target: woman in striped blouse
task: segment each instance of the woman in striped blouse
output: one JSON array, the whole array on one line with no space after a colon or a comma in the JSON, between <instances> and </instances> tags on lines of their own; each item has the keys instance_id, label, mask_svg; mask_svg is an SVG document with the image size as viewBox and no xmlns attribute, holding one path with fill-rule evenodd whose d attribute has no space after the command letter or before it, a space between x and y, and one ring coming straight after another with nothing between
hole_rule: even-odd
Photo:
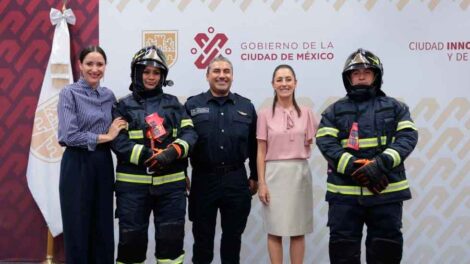
<instances>
[{"instance_id":1,"label":"woman in striped blouse","mask_svg":"<svg viewBox=\"0 0 470 264\"><path fill-rule=\"evenodd\" d=\"M116 100L112 91L105 87L100 86L100 81L104 74L107 60L105 52L98 46L89 46L82 51L79 56L81 77L77 82L67 86L59 93L58 116L59 121L58 138L60 144L66 147L61 164L59 192L60 196L64 235L66 263L114 263L113 208L113 189L114 179L112 158L108 142L112 141L118 134L121 129L125 129L127 125L126 121L120 118L112 120L111 113L112 106Z\"/></svg>"}]
</instances>

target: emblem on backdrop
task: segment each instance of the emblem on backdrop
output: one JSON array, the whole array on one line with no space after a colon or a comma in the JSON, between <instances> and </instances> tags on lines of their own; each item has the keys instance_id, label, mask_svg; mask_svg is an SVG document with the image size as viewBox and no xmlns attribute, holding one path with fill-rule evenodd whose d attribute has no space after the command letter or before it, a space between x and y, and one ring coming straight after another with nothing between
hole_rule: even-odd
<instances>
[{"instance_id":1,"label":"emblem on backdrop","mask_svg":"<svg viewBox=\"0 0 470 264\"><path fill-rule=\"evenodd\" d=\"M162 31L154 30L142 31L142 41L143 47L151 45L155 45L155 46L163 51L165 55L167 62L169 68L174 65L177 59L178 53L178 33L176 30L172 31L168 30L160 30Z\"/></svg>"},{"instance_id":2,"label":"emblem on backdrop","mask_svg":"<svg viewBox=\"0 0 470 264\"><path fill-rule=\"evenodd\" d=\"M214 28L212 26L208 28L207 33L197 33L194 39L198 47L194 47L190 49L191 54L195 55L199 54L194 62L195 66L199 69L205 69L213 59L223 52L226 55L230 55L233 51L229 48L224 48L228 41L228 36L224 33L216 33Z\"/></svg>"}]
</instances>

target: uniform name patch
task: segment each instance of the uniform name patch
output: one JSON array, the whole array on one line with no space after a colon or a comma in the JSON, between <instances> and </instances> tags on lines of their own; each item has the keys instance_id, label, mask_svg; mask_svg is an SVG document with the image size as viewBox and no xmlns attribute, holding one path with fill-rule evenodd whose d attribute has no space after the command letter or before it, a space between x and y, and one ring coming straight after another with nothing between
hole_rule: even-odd
<instances>
[{"instance_id":1,"label":"uniform name patch","mask_svg":"<svg viewBox=\"0 0 470 264\"><path fill-rule=\"evenodd\" d=\"M200 108L195 108L190 110L190 113L192 117L198 115L198 114L209 113L209 108L207 107L204 107Z\"/></svg>"}]
</instances>

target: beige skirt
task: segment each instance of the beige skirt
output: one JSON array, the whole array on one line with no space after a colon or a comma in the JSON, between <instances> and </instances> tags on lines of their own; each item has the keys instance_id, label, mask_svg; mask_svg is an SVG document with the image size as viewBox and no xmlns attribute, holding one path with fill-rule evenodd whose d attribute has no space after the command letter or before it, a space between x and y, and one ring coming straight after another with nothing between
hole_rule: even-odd
<instances>
[{"instance_id":1,"label":"beige skirt","mask_svg":"<svg viewBox=\"0 0 470 264\"><path fill-rule=\"evenodd\" d=\"M265 231L270 234L280 236L295 236L302 235L313 232L313 192L311 171L307 160L283 160L279 161L270 161L266 162L266 171L265 176L266 182L270 195L270 203L267 205L263 205L264 227Z\"/></svg>"}]
</instances>

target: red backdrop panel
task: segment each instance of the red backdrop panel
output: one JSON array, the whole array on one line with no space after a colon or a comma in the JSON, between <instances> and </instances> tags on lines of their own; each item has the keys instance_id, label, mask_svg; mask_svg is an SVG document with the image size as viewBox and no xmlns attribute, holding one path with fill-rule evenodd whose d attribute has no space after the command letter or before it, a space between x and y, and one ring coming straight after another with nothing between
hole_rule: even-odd
<instances>
[{"instance_id":1,"label":"red backdrop panel","mask_svg":"<svg viewBox=\"0 0 470 264\"><path fill-rule=\"evenodd\" d=\"M0 261L43 261L46 255L47 235L47 227L44 220L29 191L26 180L26 169L29 152L34 115L44 75L51 50L54 27L50 24L49 14L51 7L60 9L63 1L41 0L1 0L0 7L0 147ZM82 48L91 44L98 44L99 32L98 20L99 6L98 0L74 0L69 2L67 7L73 10L77 18L77 24L69 26L71 39L72 64L75 78L79 75L77 66L78 54ZM57 260L63 260L63 241L59 238L55 239Z\"/></svg>"}]
</instances>

